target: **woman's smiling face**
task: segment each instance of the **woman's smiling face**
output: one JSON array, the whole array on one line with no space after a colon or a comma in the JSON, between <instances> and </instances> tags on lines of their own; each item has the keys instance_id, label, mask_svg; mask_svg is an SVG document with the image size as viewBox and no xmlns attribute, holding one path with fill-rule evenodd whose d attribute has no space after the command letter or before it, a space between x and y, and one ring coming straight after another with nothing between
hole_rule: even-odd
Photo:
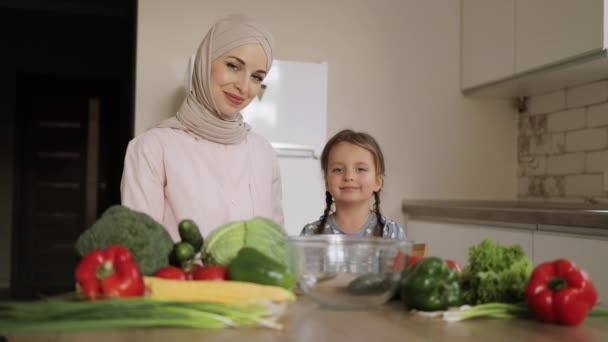
<instances>
[{"instance_id":1,"label":"woman's smiling face","mask_svg":"<svg viewBox=\"0 0 608 342\"><path fill-rule=\"evenodd\" d=\"M261 45L257 44L245 44L231 50L217 58L212 62L211 69L210 90L218 110L224 119L232 119L256 97L260 92L263 80L267 74L267 58Z\"/></svg>"},{"instance_id":2,"label":"woman's smiling face","mask_svg":"<svg viewBox=\"0 0 608 342\"><path fill-rule=\"evenodd\" d=\"M332 147L330 152L327 165L326 184L327 189L331 194L335 201L336 205L347 204L355 204L367 201L371 201L373 194L381 189L383 181L383 177L377 174L373 154L369 151L357 145L346 142L341 142Z\"/></svg>"}]
</instances>

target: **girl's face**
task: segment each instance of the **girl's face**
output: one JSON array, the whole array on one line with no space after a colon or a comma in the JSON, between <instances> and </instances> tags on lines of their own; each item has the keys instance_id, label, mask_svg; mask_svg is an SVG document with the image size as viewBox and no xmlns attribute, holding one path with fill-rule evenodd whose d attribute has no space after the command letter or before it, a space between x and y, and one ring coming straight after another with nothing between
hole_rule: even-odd
<instances>
[{"instance_id":1,"label":"girl's face","mask_svg":"<svg viewBox=\"0 0 608 342\"><path fill-rule=\"evenodd\" d=\"M266 55L260 44L246 44L231 50L212 61L211 70L210 90L214 100L221 115L227 119L231 119L251 102L260 92L263 79L265 78L267 73L266 66Z\"/></svg>"},{"instance_id":2,"label":"girl's face","mask_svg":"<svg viewBox=\"0 0 608 342\"><path fill-rule=\"evenodd\" d=\"M370 151L356 145L345 142L340 142L331 149L328 160L326 179L326 188L331 194L337 206L343 205L370 203L373 193L381 189L383 182L383 176L377 175L373 155Z\"/></svg>"}]
</instances>

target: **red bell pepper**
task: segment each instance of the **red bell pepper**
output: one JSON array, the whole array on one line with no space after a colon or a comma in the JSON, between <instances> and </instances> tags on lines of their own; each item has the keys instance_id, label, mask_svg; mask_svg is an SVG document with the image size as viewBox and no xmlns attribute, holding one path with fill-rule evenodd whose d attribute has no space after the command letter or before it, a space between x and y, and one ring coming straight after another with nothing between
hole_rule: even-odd
<instances>
[{"instance_id":1,"label":"red bell pepper","mask_svg":"<svg viewBox=\"0 0 608 342\"><path fill-rule=\"evenodd\" d=\"M569 325L576 325L582 322L596 303L598 298L597 292L593 284L585 272L576 268L575 264L565 259L559 259L554 261L541 264L534 269L525 291L528 306L538 319L545 322Z\"/></svg>"},{"instance_id":2,"label":"red bell pepper","mask_svg":"<svg viewBox=\"0 0 608 342\"><path fill-rule=\"evenodd\" d=\"M120 297L143 296L145 291L145 287L141 270L128 249L119 245L112 245L102 250L97 249L90 252L82 258L75 271L75 278L81 289L82 294L89 299L95 299L107 297Z\"/></svg>"}]
</instances>

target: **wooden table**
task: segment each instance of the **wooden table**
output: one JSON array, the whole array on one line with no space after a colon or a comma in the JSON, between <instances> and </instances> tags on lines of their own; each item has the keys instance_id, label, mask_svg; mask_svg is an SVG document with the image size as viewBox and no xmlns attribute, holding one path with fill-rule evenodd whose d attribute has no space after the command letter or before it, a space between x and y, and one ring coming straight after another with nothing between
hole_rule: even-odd
<instances>
[{"instance_id":1,"label":"wooden table","mask_svg":"<svg viewBox=\"0 0 608 342\"><path fill-rule=\"evenodd\" d=\"M214 330L159 328L153 329L109 330L43 335L18 336L9 338L8 342L43 341L80 341L84 342L107 341L187 342L200 341L241 341L250 342L293 341L312 342L335 341L361 342L386 341L412 342L421 341L506 341L563 342L608 341L608 318L589 318L581 325L574 327L567 327L540 323L529 320L482 319L460 322L448 323L436 318L430 318L405 312L396 301L374 310L344 311L324 309L306 299L300 298L290 307L284 321L284 329L280 331L263 328L247 328Z\"/></svg>"}]
</instances>

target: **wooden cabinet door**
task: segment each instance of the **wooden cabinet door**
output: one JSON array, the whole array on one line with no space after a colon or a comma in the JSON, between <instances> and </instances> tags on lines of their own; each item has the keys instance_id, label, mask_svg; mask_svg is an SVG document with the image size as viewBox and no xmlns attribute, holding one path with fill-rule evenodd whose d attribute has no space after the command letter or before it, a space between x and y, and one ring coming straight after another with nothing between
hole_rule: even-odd
<instances>
[{"instance_id":1,"label":"wooden cabinet door","mask_svg":"<svg viewBox=\"0 0 608 342\"><path fill-rule=\"evenodd\" d=\"M515 68L517 73L521 73L567 61L588 54L601 51L604 47L604 0L516 0L515 23L516 32L515 36L516 48Z\"/></svg>"},{"instance_id":2,"label":"wooden cabinet door","mask_svg":"<svg viewBox=\"0 0 608 342\"><path fill-rule=\"evenodd\" d=\"M462 0L462 88L465 89L487 84L511 77L514 73L514 0Z\"/></svg>"}]
</instances>

